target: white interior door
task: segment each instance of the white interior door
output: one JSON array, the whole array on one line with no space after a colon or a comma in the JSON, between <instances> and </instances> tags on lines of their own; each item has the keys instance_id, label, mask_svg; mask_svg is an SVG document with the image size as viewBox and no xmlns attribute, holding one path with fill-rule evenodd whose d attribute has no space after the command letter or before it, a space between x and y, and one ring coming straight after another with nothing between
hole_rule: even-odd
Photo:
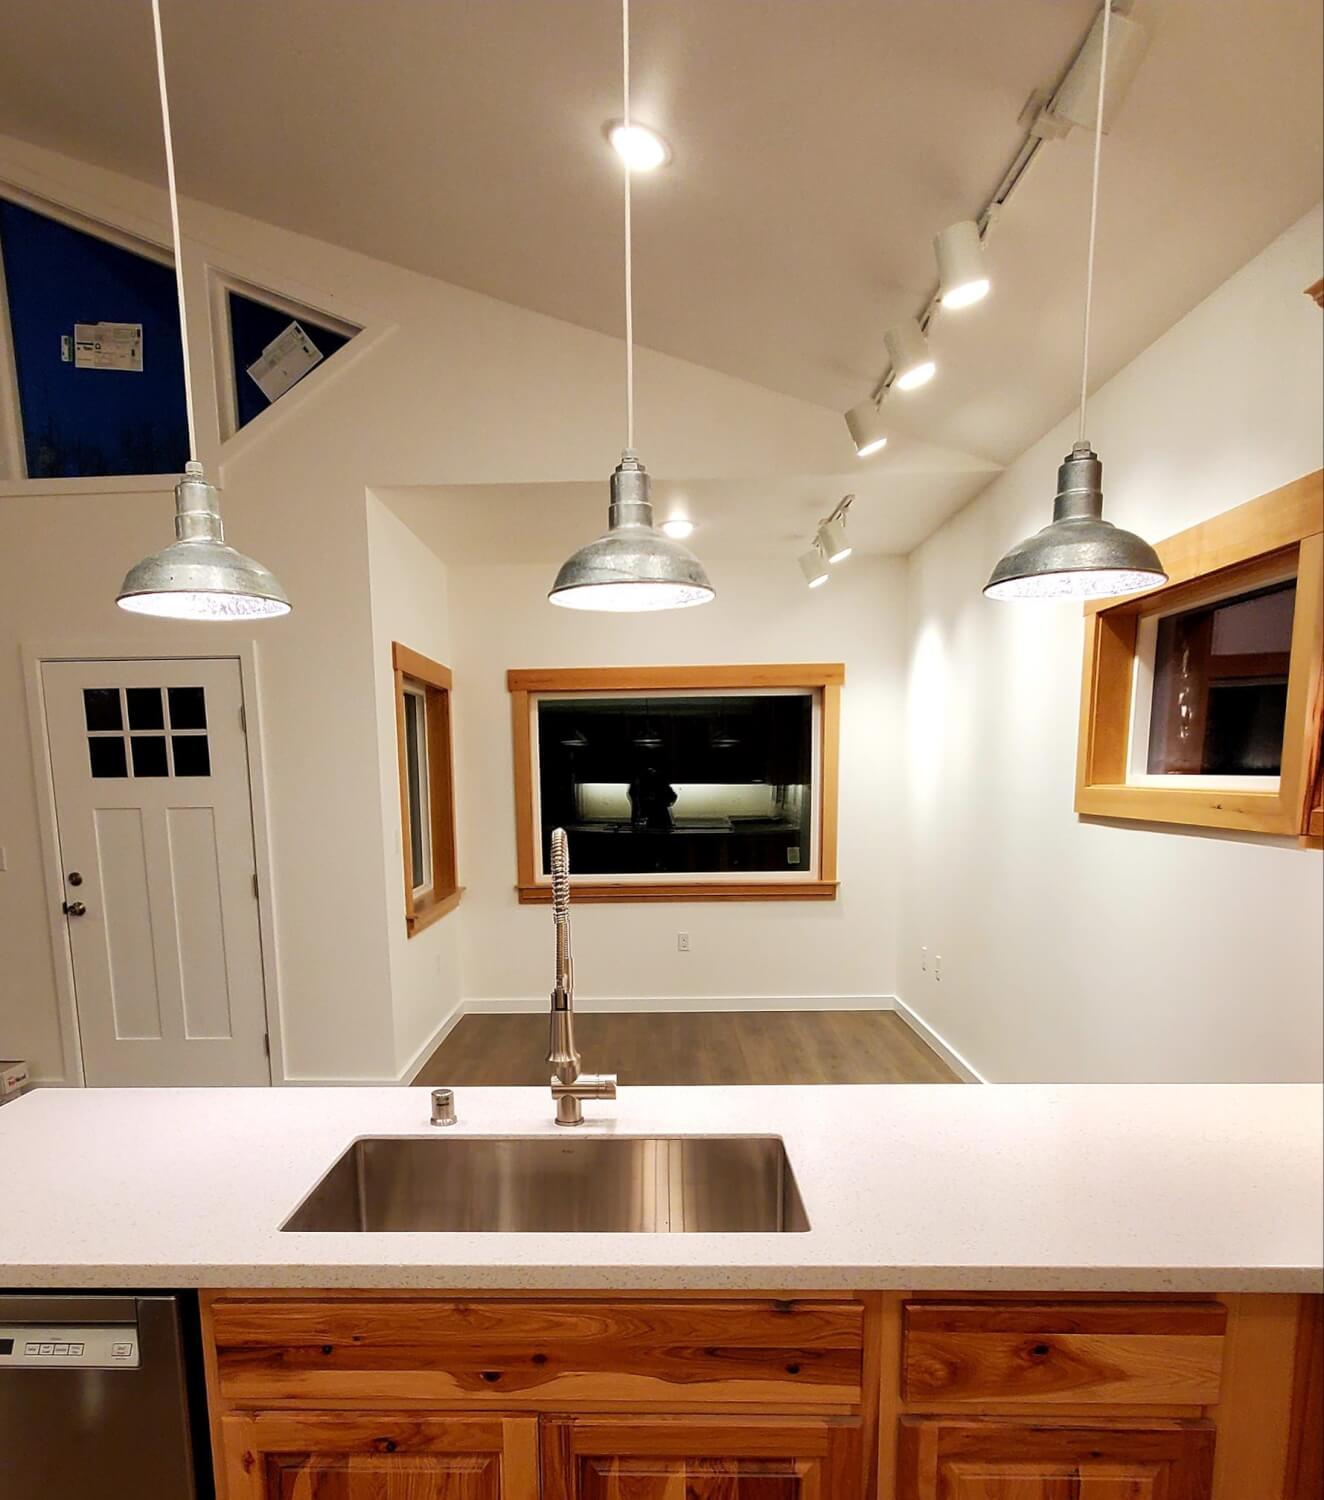
<instances>
[{"instance_id":1,"label":"white interior door","mask_svg":"<svg viewBox=\"0 0 1324 1500\"><path fill-rule=\"evenodd\" d=\"M68 930L85 1076L90 1085L244 1085L270 1083L252 816L239 661L233 658L44 662L41 666Z\"/></svg>"}]
</instances>

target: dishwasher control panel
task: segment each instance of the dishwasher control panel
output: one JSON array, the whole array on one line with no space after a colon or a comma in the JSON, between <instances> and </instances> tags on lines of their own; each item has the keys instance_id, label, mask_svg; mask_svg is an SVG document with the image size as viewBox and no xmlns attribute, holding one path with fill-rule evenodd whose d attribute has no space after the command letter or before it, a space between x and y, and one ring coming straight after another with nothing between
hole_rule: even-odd
<instances>
[{"instance_id":1,"label":"dishwasher control panel","mask_svg":"<svg viewBox=\"0 0 1324 1500\"><path fill-rule=\"evenodd\" d=\"M12 1368L107 1368L137 1368L140 1362L137 1325L56 1325L10 1324L0 1326L0 1370Z\"/></svg>"}]
</instances>

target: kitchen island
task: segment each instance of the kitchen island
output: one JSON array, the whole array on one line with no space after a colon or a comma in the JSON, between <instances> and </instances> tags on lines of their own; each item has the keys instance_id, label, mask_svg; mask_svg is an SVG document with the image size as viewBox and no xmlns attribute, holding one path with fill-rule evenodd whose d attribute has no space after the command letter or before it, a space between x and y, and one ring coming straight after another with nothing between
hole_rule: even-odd
<instances>
[{"instance_id":1,"label":"kitchen island","mask_svg":"<svg viewBox=\"0 0 1324 1500\"><path fill-rule=\"evenodd\" d=\"M196 1287L201 1291L214 1439L227 1500L406 1494L413 1500L583 1500L774 1497L778 1500L1053 1500L1088 1480L1101 1500L1315 1500L1319 1294L1324 1287L1324 1093L1316 1086L1002 1086L961 1089L919 1086L624 1090L576 1132L557 1132L543 1089L459 1090L455 1127L431 1127L426 1089L42 1091L0 1111L0 1171L9 1207L0 1226L0 1284L12 1288ZM476 1137L596 1138L771 1135L783 1140L808 1226L790 1232L661 1234L282 1232L283 1224L355 1139L423 1137L437 1146Z\"/></svg>"}]
</instances>

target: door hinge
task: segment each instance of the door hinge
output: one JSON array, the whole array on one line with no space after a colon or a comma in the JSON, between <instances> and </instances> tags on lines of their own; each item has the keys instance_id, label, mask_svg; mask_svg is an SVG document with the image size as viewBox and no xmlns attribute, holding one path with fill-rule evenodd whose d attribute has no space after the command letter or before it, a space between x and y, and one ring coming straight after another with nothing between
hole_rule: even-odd
<instances>
[{"instance_id":1,"label":"door hinge","mask_svg":"<svg viewBox=\"0 0 1324 1500\"><path fill-rule=\"evenodd\" d=\"M246 734L247 730L246 711L245 706L241 704L239 708L239 720L241 732Z\"/></svg>"},{"instance_id":2,"label":"door hinge","mask_svg":"<svg viewBox=\"0 0 1324 1500\"><path fill-rule=\"evenodd\" d=\"M259 899L259 887L258 876L255 871L252 876L252 890L254 899Z\"/></svg>"},{"instance_id":3,"label":"door hinge","mask_svg":"<svg viewBox=\"0 0 1324 1500\"><path fill-rule=\"evenodd\" d=\"M263 1047L265 1056L270 1059L271 1053L270 1038L269 1033L264 1033L263 1040Z\"/></svg>"}]
</instances>

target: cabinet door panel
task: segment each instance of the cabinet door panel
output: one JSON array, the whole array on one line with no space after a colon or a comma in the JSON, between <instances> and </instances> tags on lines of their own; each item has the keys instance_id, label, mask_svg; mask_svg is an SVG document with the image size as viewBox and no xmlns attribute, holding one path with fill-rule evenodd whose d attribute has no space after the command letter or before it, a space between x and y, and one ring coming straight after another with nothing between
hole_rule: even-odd
<instances>
[{"instance_id":1,"label":"cabinet door panel","mask_svg":"<svg viewBox=\"0 0 1324 1500\"><path fill-rule=\"evenodd\" d=\"M225 1417L221 1423L221 1491L226 1500L538 1500L536 1420L531 1418L453 1417L294 1412Z\"/></svg>"},{"instance_id":2,"label":"cabinet door panel","mask_svg":"<svg viewBox=\"0 0 1324 1500\"><path fill-rule=\"evenodd\" d=\"M1034 1422L997 1419L906 1418L902 1421L896 1500L1208 1500L1211 1490L1214 1433L1211 1424L1170 1422L1081 1424L1067 1420Z\"/></svg>"},{"instance_id":3,"label":"cabinet door panel","mask_svg":"<svg viewBox=\"0 0 1324 1500\"><path fill-rule=\"evenodd\" d=\"M543 1500L862 1500L864 1493L861 1430L857 1423L842 1421L757 1421L661 1417L653 1419L546 1420L543 1430Z\"/></svg>"}]
</instances>

